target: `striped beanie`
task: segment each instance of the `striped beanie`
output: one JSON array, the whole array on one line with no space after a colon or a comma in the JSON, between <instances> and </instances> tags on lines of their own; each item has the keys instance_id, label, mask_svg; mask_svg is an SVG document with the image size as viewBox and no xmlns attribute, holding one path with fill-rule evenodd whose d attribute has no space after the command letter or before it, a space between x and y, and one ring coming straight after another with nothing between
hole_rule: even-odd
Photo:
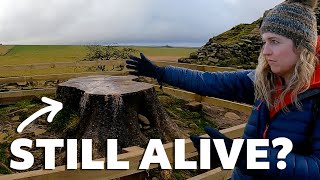
<instances>
[{"instance_id":1,"label":"striped beanie","mask_svg":"<svg viewBox=\"0 0 320 180\"><path fill-rule=\"evenodd\" d=\"M317 22L315 12L314 12L318 5L317 0L287 0L282 3L276 6L272 9L265 13L260 29L261 34L269 32L284 36L290 39L295 43L296 47L302 46L306 48L312 52L315 52L317 39Z\"/></svg>"}]
</instances>

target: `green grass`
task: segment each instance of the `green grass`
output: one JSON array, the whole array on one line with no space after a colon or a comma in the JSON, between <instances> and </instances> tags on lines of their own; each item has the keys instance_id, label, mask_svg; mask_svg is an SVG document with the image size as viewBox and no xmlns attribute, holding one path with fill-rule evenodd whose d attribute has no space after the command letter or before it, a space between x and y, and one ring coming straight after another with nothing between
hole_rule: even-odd
<instances>
[{"instance_id":1,"label":"green grass","mask_svg":"<svg viewBox=\"0 0 320 180\"><path fill-rule=\"evenodd\" d=\"M53 122L49 124L49 129L47 130L61 134L62 136L73 131L78 126L80 118L80 113L69 109L62 109L55 117L55 118Z\"/></svg>"},{"instance_id":2,"label":"green grass","mask_svg":"<svg viewBox=\"0 0 320 180\"><path fill-rule=\"evenodd\" d=\"M61 45L53 46L36 46L32 45L28 46L22 45L16 45L9 53L4 56L0 56L0 65L8 65L27 64L44 63L65 62L81 60L86 54L87 50L84 46L59 46Z\"/></svg>"},{"instance_id":3,"label":"green grass","mask_svg":"<svg viewBox=\"0 0 320 180\"><path fill-rule=\"evenodd\" d=\"M4 115L11 112L12 111L26 108L30 108L35 106L38 104L34 102L31 101L33 100L21 100L23 101L18 101L16 104L7 106L0 108L0 114L3 115Z\"/></svg>"},{"instance_id":4,"label":"green grass","mask_svg":"<svg viewBox=\"0 0 320 180\"><path fill-rule=\"evenodd\" d=\"M26 100L23 100L19 101L15 104L5 106L1 107L0 108L0 117L1 121L10 120L10 117L7 115L10 113L24 109L39 108L43 106L44 105L39 104L39 102L35 102L34 100L30 99ZM19 114L20 118L21 119L25 119L29 117L32 113L30 112L25 112L23 111L15 114Z\"/></svg>"},{"instance_id":5,"label":"green grass","mask_svg":"<svg viewBox=\"0 0 320 180\"><path fill-rule=\"evenodd\" d=\"M10 51L10 52L3 56L0 56L0 65L7 65L28 64L43 63L66 62L71 62L78 61L83 59L87 53L87 49L85 46L57 45L15 45ZM151 47L131 46L139 52L135 54L136 56L140 52L142 52L147 56L172 56L187 57L192 52L196 51L198 48L180 48L158 47Z\"/></svg>"},{"instance_id":6,"label":"green grass","mask_svg":"<svg viewBox=\"0 0 320 180\"><path fill-rule=\"evenodd\" d=\"M0 160L1 164L5 165L7 168L6 168L1 165L0 166L0 174L10 174L11 172L6 169L10 166L9 165L9 160L8 153L7 153L9 150L10 144L4 143L5 144L0 144Z\"/></svg>"},{"instance_id":7,"label":"green grass","mask_svg":"<svg viewBox=\"0 0 320 180\"><path fill-rule=\"evenodd\" d=\"M199 127L196 129L192 129L192 134L196 134L200 135L205 134L204 127L208 126L212 127L216 127L217 126L210 121L205 118L203 113L201 112L203 111L193 112L185 108L185 104L189 103L188 102L182 99L179 99L169 95L165 94L163 94L173 99L173 102L170 104L163 104L163 105L167 110L176 115L176 117L179 117L178 121L179 120L183 121L186 124L194 123Z\"/></svg>"},{"instance_id":8,"label":"green grass","mask_svg":"<svg viewBox=\"0 0 320 180\"><path fill-rule=\"evenodd\" d=\"M257 28L260 22L260 19L250 24L240 24L227 31L212 38L215 42L220 43L226 45L234 44L240 42L241 39L250 34ZM259 32L258 30L257 32Z\"/></svg>"},{"instance_id":9,"label":"green grass","mask_svg":"<svg viewBox=\"0 0 320 180\"><path fill-rule=\"evenodd\" d=\"M55 95L37 95L37 96L31 99L22 100L18 101L14 104L8 105L4 105L0 106L0 117L2 116L6 116L7 114L17 110L26 109L40 109L46 104L41 101L41 97L45 96L49 98L54 99L55 97ZM30 114L26 114L26 118L33 114L31 111ZM0 118L0 120L4 120L2 119ZM23 119L24 117L20 118Z\"/></svg>"}]
</instances>

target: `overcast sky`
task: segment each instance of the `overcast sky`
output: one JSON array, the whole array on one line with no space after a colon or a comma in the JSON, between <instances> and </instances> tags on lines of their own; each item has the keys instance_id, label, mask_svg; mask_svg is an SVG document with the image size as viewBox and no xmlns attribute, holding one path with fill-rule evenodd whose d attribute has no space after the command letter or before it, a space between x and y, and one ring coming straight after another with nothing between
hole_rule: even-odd
<instances>
[{"instance_id":1,"label":"overcast sky","mask_svg":"<svg viewBox=\"0 0 320 180\"><path fill-rule=\"evenodd\" d=\"M250 23L262 16L264 11L273 7L284 0L0 0L0 43L5 44L119 44L142 45L161 45L184 46L201 46L207 42L209 38L221 33L240 23Z\"/></svg>"}]
</instances>

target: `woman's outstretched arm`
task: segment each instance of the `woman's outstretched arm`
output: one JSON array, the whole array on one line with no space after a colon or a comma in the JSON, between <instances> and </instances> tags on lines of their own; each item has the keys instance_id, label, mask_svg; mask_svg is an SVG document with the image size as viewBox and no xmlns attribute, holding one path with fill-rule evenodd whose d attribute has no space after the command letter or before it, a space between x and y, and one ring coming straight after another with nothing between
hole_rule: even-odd
<instances>
[{"instance_id":1,"label":"woman's outstretched arm","mask_svg":"<svg viewBox=\"0 0 320 180\"><path fill-rule=\"evenodd\" d=\"M166 66L163 77L163 82L176 87L199 94L204 96L208 96L215 97L227 100L235 101L249 104L253 104L254 100L254 87L253 82L254 70L249 70L233 72L205 72L183 68L171 66Z\"/></svg>"}]
</instances>

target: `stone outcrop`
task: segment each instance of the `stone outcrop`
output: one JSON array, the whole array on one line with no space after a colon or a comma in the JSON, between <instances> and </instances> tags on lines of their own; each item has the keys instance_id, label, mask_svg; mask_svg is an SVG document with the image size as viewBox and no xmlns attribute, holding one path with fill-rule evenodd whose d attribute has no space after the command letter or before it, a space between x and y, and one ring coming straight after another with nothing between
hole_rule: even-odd
<instances>
[{"instance_id":1,"label":"stone outcrop","mask_svg":"<svg viewBox=\"0 0 320 180\"><path fill-rule=\"evenodd\" d=\"M209 41L197 51L190 54L188 58L181 58L177 61L183 63L188 63L205 65L209 65L227 67L232 67L246 69L252 69L256 67L259 54L260 50L262 46L262 41L260 37L259 30L259 26L263 18L261 18L250 24L240 24L225 32L209 39ZM318 27L318 33L320 28L320 14L319 9L316 12Z\"/></svg>"},{"instance_id":2,"label":"stone outcrop","mask_svg":"<svg viewBox=\"0 0 320 180\"><path fill-rule=\"evenodd\" d=\"M189 58L182 58L177 61L185 63L191 63L205 65L210 65L226 67L247 68L253 68L256 66L259 53L262 43L259 33L258 29L261 19L260 19L251 24L241 24L224 33L212 38L203 46L196 52L190 54Z\"/></svg>"}]
</instances>

